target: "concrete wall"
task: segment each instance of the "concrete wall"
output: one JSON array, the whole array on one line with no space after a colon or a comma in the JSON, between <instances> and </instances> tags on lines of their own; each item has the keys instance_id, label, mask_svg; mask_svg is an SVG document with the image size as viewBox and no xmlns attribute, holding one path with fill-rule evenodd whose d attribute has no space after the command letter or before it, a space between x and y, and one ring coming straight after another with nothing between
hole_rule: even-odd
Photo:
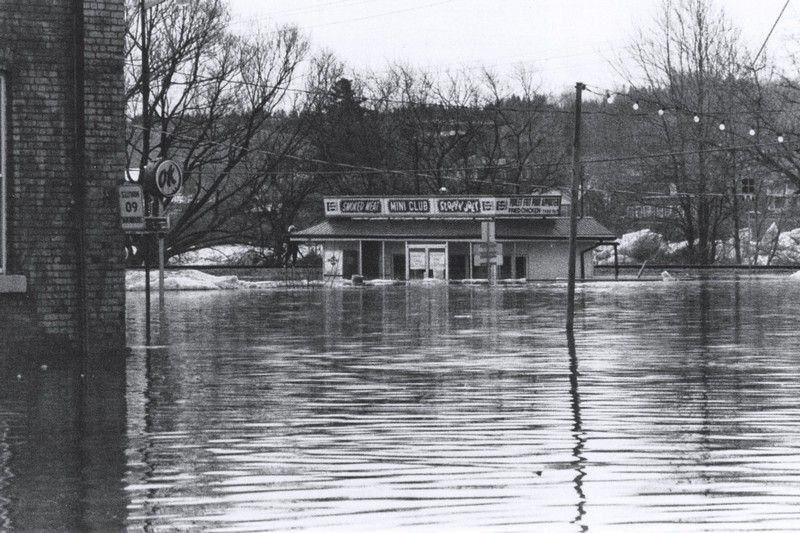
<instances>
[{"instance_id":1,"label":"concrete wall","mask_svg":"<svg viewBox=\"0 0 800 533\"><path fill-rule=\"evenodd\" d=\"M0 294L0 320L11 313L24 317L30 328L76 340L79 322L77 228L73 188L75 97L73 86L73 16L71 0L0 0L0 68L7 75L9 144L8 187L8 274L25 275L27 291L17 295ZM116 189L125 167L123 60L124 31L123 0L94 0L85 2L85 55L86 169L82 177L87 193L86 229L89 331L95 341L116 345L124 343L124 300L123 239L118 220Z\"/></svg>"},{"instance_id":2,"label":"concrete wall","mask_svg":"<svg viewBox=\"0 0 800 533\"><path fill-rule=\"evenodd\" d=\"M527 259L527 272L524 277L533 280L545 280L562 278L568 278L568 260L569 246L567 242L554 242L517 243L516 248L517 256L525 255ZM576 275L580 277L580 254L582 250L586 250L591 247L593 243L579 242L576 263ZM587 278L592 277L593 271L591 256L587 253L585 264L585 274ZM517 273L518 278L521 273Z\"/></svg>"}]
</instances>

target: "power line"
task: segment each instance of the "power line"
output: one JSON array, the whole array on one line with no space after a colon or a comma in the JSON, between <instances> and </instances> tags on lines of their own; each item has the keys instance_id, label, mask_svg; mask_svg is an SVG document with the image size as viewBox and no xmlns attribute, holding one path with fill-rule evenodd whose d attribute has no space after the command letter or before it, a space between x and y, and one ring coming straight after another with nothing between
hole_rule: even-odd
<instances>
[{"instance_id":1,"label":"power line","mask_svg":"<svg viewBox=\"0 0 800 533\"><path fill-rule=\"evenodd\" d=\"M752 63L753 67L754 67L757 60L764 49L772 34L777 25L784 13L789 4L790 0L786 0L786 1L778 16L761 46Z\"/></svg>"},{"instance_id":2,"label":"power line","mask_svg":"<svg viewBox=\"0 0 800 533\"><path fill-rule=\"evenodd\" d=\"M166 133L176 139L244 150L248 152L259 153L275 157L283 157L298 161L326 165L348 169L344 174L370 173L385 174L414 175L422 177L435 178L443 177L431 175L430 172L446 172L464 170L493 169L498 170L525 168L533 169L550 167L571 166L571 162L567 161L528 164L520 166L509 165L490 167L484 166L448 168L428 171L421 171L417 169L389 169L327 161L312 157L284 154L259 148L250 148L238 145L183 135L178 135L167 130ZM603 158L586 159L582 161L582 165L591 164L643 160L666 157L684 156L710 153L725 152L733 150L742 150L779 145L798 144L800 140L791 141L760 143L693 150L664 152L649 154ZM309 174L330 174L330 171L309 171L300 173ZM141 126L130 124L133 128L143 130ZM507 184L519 185L519 183L507 182ZM279 174L290 174L293 172L282 172Z\"/></svg>"}]
</instances>

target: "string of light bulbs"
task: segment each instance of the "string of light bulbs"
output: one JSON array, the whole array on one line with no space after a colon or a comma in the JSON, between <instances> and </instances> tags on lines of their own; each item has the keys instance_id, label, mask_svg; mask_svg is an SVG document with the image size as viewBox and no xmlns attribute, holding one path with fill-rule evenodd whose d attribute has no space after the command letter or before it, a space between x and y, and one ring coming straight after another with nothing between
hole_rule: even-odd
<instances>
[{"instance_id":1,"label":"string of light bulbs","mask_svg":"<svg viewBox=\"0 0 800 533\"><path fill-rule=\"evenodd\" d=\"M652 105L656 109L656 113L659 117L663 117L669 112L681 113L690 117L695 124L701 123L705 117L717 122L717 129L722 132L729 131L730 121L725 119L735 113L729 112L702 112L678 106L668 106L659 101L651 100L641 95L633 96L629 94L595 87L591 89L587 86L585 90L602 98L609 104L613 104L617 96L628 99L631 103L631 109L635 112L639 112L643 106L640 102L645 102ZM746 126L747 135L752 138L756 137L760 131L757 125L759 119L750 121ZM738 112L738 114L760 115L777 113L785 114L787 110L760 109L756 112ZM788 136L780 130L776 136L777 144L783 144ZM638 115L649 116L649 112L643 111Z\"/></svg>"}]
</instances>

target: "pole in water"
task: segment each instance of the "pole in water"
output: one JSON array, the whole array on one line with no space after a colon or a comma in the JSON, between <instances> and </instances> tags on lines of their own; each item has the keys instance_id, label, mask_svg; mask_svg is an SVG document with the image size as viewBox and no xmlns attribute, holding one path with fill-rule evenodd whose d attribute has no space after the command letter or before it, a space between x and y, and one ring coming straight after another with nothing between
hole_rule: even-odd
<instances>
[{"instance_id":1,"label":"pole in water","mask_svg":"<svg viewBox=\"0 0 800 533\"><path fill-rule=\"evenodd\" d=\"M151 333L150 329L151 321L150 282L150 272L149 263L150 243L150 234L144 234L143 237L144 258L145 284L145 322L146 344L149 345L151 338Z\"/></svg>"},{"instance_id":2,"label":"pole in water","mask_svg":"<svg viewBox=\"0 0 800 533\"><path fill-rule=\"evenodd\" d=\"M568 331L572 330L574 323L574 311L577 241L577 230L579 199L578 193L581 179L581 115L582 91L586 88L583 83L577 81L576 86L574 139L573 146L573 159L570 214L570 226L568 260L567 318L566 327Z\"/></svg>"}]
</instances>

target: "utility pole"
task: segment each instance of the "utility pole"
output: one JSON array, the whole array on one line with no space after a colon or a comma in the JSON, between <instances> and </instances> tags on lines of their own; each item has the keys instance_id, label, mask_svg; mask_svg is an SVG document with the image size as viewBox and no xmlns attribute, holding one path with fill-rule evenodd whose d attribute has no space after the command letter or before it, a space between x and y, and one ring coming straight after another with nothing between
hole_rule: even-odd
<instances>
[{"instance_id":1,"label":"utility pole","mask_svg":"<svg viewBox=\"0 0 800 533\"><path fill-rule=\"evenodd\" d=\"M576 272L577 231L579 200L578 195L582 175L581 162L581 119L582 93L586 86L582 82L577 82L575 87L576 91L573 151L573 159L570 214L570 229L568 259L567 319L566 326L568 333L572 331L574 323L574 307Z\"/></svg>"},{"instance_id":2,"label":"utility pole","mask_svg":"<svg viewBox=\"0 0 800 533\"><path fill-rule=\"evenodd\" d=\"M741 266L742 260L741 254L740 233L739 208L738 195L738 179L737 152L734 143L733 132L730 128L727 136L730 149L730 171L732 179L732 202L734 230L734 247L736 264Z\"/></svg>"},{"instance_id":3,"label":"utility pole","mask_svg":"<svg viewBox=\"0 0 800 533\"><path fill-rule=\"evenodd\" d=\"M142 153L139 176L140 184L145 175L149 157L150 145L150 134L151 124L149 107L150 87L149 52L147 25L147 6L145 0L140 0L141 49L142 81ZM150 344L151 303L150 298L150 270L149 266L150 244L150 235L145 232L142 236L142 243L145 273L145 314L146 344ZM150 203L149 194L145 191L145 217L150 216Z\"/></svg>"}]
</instances>

